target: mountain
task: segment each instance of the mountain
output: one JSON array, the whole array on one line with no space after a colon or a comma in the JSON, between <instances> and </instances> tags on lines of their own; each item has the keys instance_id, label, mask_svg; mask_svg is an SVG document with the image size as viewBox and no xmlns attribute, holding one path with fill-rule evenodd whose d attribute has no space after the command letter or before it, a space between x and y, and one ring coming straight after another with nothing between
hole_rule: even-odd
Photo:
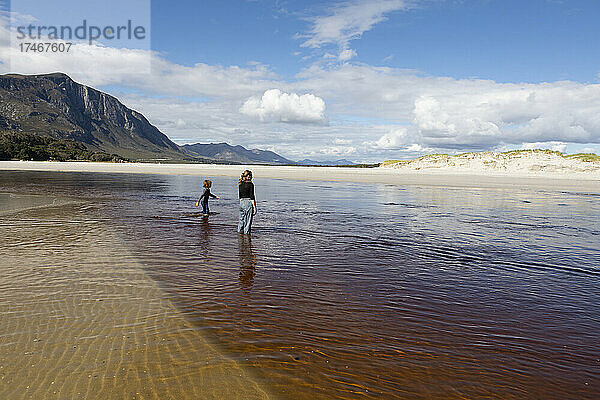
<instances>
[{"instance_id":1,"label":"mountain","mask_svg":"<svg viewBox=\"0 0 600 400\"><path fill-rule=\"evenodd\" d=\"M89 150L117 154L130 159L184 159L185 155L180 152L179 147L153 125L141 114L126 107L114 97L90 87L75 82L67 75L60 73L39 75L25 75L9 74L0 76L0 132L9 132L51 137L55 139L71 139L84 144Z\"/></svg>"},{"instance_id":2,"label":"mountain","mask_svg":"<svg viewBox=\"0 0 600 400\"><path fill-rule=\"evenodd\" d=\"M0 157L7 159L117 159L122 158L141 161L156 160L248 164L297 164L273 152L255 149L249 150L239 145L235 146L224 143L197 144L178 146L154 126L140 113L128 108L113 96L73 81L68 75L59 73L37 75L24 75L12 74L0 75ZM321 165L353 164L347 160L323 162L303 160L300 164Z\"/></svg>"},{"instance_id":3,"label":"mountain","mask_svg":"<svg viewBox=\"0 0 600 400\"><path fill-rule=\"evenodd\" d=\"M204 144L199 143L195 144L179 146L186 155L194 157L202 157L209 158L225 162L248 164L295 164L294 162L283 157L271 151L259 150L257 149L249 150L239 145L233 146L226 143L216 143Z\"/></svg>"},{"instance_id":4,"label":"mountain","mask_svg":"<svg viewBox=\"0 0 600 400\"><path fill-rule=\"evenodd\" d=\"M304 160L297 161L296 164L303 165L315 165L326 166L347 165L356 165L353 162L346 159L340 159L332 161L318 161L307 159L302 159Z\"/></svg>"}]
</instances>

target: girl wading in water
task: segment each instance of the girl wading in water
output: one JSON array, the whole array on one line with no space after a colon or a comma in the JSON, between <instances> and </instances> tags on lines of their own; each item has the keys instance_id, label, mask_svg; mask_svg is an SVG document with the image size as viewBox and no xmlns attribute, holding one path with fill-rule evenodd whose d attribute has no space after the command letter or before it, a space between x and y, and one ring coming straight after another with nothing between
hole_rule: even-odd
<instances>
[{"instance_id":1,"label":"girl wading in water","mask_svg":"<svg viewBox=\"0 0 600 400\"><path fill-rule=\"evenodd\" d=\"M257 210L254 192L254 185L252 182L252 172L249 170L245 170L241 175L238 186L239 186L239 191L240 205L239 212L238 233L249 234L251 227L253 215L256 215Z\"/></svg>"}]
</instances>

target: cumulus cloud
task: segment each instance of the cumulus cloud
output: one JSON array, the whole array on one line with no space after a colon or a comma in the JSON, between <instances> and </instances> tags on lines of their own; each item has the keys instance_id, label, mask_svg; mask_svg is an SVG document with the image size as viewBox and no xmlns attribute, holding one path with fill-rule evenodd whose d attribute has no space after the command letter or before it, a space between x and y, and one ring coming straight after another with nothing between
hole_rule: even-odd
<instances>
[{"instance_id":1,"label":"cumulus cloud","mask_svg":"<svg viewBox=\"0 0 600 400\"><path fill-rule=\"evenodd\" d=\"M453 143L457 140L467 140L472 144L476 144L482 141L489 142L490 138L499 135L500 131L498 126L494 123L476 114L470 115L463 111L460 115L456 113L457 110L447 110L438 99L430 96L422 96L417 99L414 104L414 122L416 127L424 138L434 140L440 145Z\"/></svg>"},{"instance_id":2,"label":"cumulus cloud","mask_svg":"<svg viewBox=\"0 0 600 400\"><path fill-rule=\"evenodd\" d=\"M310 67L297 76L305 90L316 91L328 101L328 113L332 119L337 114L349 114L362 117L380 119L408 124L412 142L402 142L402 137L388 133L380 138L379 148L398 148L405 144L415 143L438 149L477 150L489 150L508 144L518 145L528 142L600 143L600 85L566 81L535 84L520 83L516 84L498 83L490 80L464 79L425 76L399 69L361 65L344 64L335 68Z\"/></svg>"},{"instance_id":3,"label":"cumulus cloud","mask_svg":"<svg viewBox=\"0 0 600 400\"><path fill-rule=\"evenodd\" d=\"M402 127L392 129L388 132L379 138L375 143L375 148L386 149L399 149L406 144L407 140L407 128Z\"/></svg>"},{"instance_id":4,"label":"cumulus cloud","mask_svg":"<svg viewBox=\"0 0 600 400\"><path fill-rule=\"evenodd\" d=\"M558 82L550 84L499 84L491 82L481 84L463 92L426 95L418 97L414 103L414 124L425 142L430 144L456 146L476 146L487 147L503 143L548 142L592 143L600 141L600 85L588 85L571 82Z\"/></svg>"},{"instance_id":5,"label":"cumulus cloud","mask_svg":"<svg viewBox=\"0 0 600 400\"><path fill-rule=\"evenodd\" d=\"M249 116L256 117L265 122L308 123L325 123L325 102L321 98L311 94L307 94L299 95L295 93L287 93L283 92L278 89L272 89L264 92L263 97L250 97L243 105L240 110L244 114Z\"/></svg>"},{"instance_id":6,"label":"cumulus cloud","mask_svg":"<svg viewBox=\"0 0 600 400\"><path fill-rule=\"evenodd\" d=\"M423 153L424 152L430 152L434 150L433 148L429 148L421 146L420 144L414 143L404 149L404 151L409 152Z\"/></svg>"}]
</instances>

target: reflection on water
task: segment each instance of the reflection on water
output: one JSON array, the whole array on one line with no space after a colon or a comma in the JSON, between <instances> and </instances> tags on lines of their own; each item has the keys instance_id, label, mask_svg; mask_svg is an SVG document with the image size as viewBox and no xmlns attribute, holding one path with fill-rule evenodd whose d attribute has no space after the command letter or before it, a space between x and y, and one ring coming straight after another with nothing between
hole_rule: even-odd
<instances>
[{"instance_id":1,"label":"reflection on water","mask_svg":"<svg viewBox=\"0 0 600 400\"><path fill-rule=\"evenodd\" d=\"M218 256L217 254L211 254L211 247L213 244L211 243L212 233L212 227L207 216L199 216L200 225L199 230L198 239L197 243L200 250L200 254L202 254L204 259L203 262L208 265L212 262L211 258Z\"/></svg>"},{"instance_id":2,"label":"reflection on water","mask_svg":"<svg viewBox=\"0 0 600 400\"><path fill-rule=\"evenodd\" d=\"M239 234L238 239L240 267L239 280L242 287L247 290L251 289L256 271L257 258L252 247L252 239L250 235Z\"/></svg>"},{"instance_id":3,"label":"reflection on water","mask_svg":"<svg viewBox=\"0 0 600 400\"><path fill-rule=\"evenodd\" d=\"M193 217L193 204L201 192L202 177L24 173L4 173L0 179L5 192L68 194L97 202L99 217L121 239L194 325L235 360L253 370L257 378L278 397L293 399L334 398L416 398L591 399L600 397L600 313L598 309L600 274L600 204L595 194L564 193L520 188L470 189L318 182L293 182L255 179L259 210L251 237L236 234L237 186L235 179L212 177L214 190L223 195L210 208L219 213L205 218Z\"/></svg>"}]
</instances>

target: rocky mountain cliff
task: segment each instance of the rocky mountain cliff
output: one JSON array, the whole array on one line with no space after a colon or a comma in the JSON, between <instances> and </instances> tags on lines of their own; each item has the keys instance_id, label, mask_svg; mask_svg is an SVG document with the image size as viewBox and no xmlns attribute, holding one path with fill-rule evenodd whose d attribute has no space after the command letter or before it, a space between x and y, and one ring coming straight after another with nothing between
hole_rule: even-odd
<instances>
[{"instance_id":1,"label":"rocky mountain cliff","mask_svg":"<svg viewBox=\"0 0 600 400\"><path fill-rule=\"evenodd\" d=\"M75 82L67 75L60 73L39 75L22 75L10 74L0 76L0 132L5 131L29 133L61 139L71 139L85 144L89 150L116 154L133 159L181 159L185 157L180 151L177 145L155 127L141 114L126 107L114 97L92 88Z\"/></svg>"}]
</instances>

